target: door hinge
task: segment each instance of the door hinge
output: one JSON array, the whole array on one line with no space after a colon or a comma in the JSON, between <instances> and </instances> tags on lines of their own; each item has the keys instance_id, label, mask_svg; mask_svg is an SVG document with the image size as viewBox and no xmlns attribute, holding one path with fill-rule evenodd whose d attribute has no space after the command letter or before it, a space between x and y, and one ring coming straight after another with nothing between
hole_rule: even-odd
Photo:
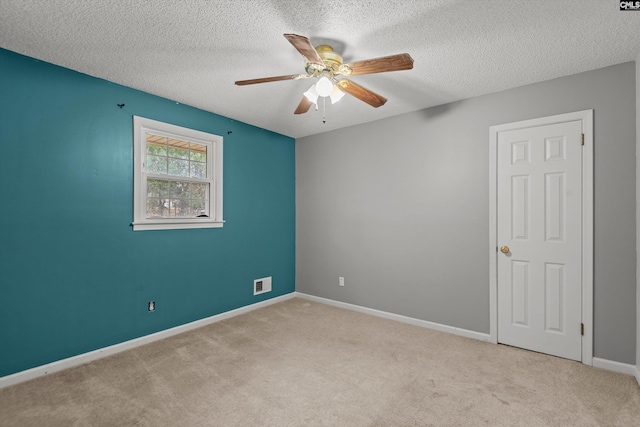
<instances>
[{"instance_id":1,"label":"door hinge","mask_svg":"<svg viewBox=\"0 0 640 427\"><path fill-rule=\"evenodd\" d=\"M584 133L582 133L581 138L581 145L584 146L585 142L585 137Z\"/></svg>"},{"instance_id":2,"label":"door hinge","mask_svg":"<svg viewBox=\"0 0 640 427\"><path fill-rule=\"evenodd\" d=\"M585 324L581 323L581 335L584 336L584 325Z\"/></svg>"}]
</instances>

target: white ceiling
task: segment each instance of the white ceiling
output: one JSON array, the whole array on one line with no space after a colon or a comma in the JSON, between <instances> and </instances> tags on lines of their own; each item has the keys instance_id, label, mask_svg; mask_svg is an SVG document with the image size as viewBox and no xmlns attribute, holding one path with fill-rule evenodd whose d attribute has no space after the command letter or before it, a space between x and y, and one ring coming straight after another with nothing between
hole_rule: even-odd
<instances>
[{"instance_id":1,"label":"white ceiling","mask_svg":"<svg viewBox=\"0 0 640 427\"><path fill-rule=\"evenodd\" d=\"M619 0L589 0L571 1L549 0L233 0L140 0L136 1L74 0L0 0L0 47L293 137L301 137L396 115L462 99L633 60L640 51L640 12L619 11ZM233 84L238 80L304 72L304 59L283 36L284 32L308 36L315 45L328 42L349 62L407 52L415 59L413 70L352 77L354 81L388 98L387 104L376 109L348 95L339 104L326 106L327 124L322 123L322 111L298 115L292 114L311 80L285 81L240 87Z\"/></svg>"}]
</instances>

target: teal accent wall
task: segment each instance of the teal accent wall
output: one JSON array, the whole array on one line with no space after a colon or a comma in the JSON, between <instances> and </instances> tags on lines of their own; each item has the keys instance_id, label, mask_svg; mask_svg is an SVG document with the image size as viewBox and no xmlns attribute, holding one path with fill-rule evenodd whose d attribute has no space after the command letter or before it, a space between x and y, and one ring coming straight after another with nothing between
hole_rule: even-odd
<instances>
[{"instance_id":1,"label":"teal accent wall","mask_svg":"<svg viewBox=\"0 0 640 427\"><path fill-rule=\"evenodd\" d=\"M0 49L0 377L135 338L295 291L295 140L195 108ZM132 231L133 207L133 153L132 119L135 115L224 136L224 228L216 229L149 231ZM253 297L253 279L273 276L273 292ZM147 301L156 301L156 312L147 312Z\"/></svg>"}]
</instances>

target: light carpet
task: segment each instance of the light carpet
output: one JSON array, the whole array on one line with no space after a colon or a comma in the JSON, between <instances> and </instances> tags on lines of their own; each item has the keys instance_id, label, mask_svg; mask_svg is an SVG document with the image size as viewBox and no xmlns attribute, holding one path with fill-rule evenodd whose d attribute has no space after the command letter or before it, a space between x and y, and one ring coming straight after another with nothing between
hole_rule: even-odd
<instances>
[{"instance_id":1,"label":"light carpet","mask_svg":"<svg viewBox=\"0 0 640 427\"><path fill-rule=\"evenodd\" d=\"M583 365L576 362L514 348L490 344L296 298L105 358L0 390L0 425L7 426L633 426L640 425L640 388L633 377Z\"/></svg>"}]
</instances>

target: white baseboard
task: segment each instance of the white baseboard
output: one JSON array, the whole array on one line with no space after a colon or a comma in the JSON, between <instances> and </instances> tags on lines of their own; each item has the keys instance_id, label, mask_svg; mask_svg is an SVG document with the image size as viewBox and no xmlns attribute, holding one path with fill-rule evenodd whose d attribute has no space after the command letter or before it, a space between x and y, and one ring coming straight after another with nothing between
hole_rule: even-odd
<instances>
[{"instance_id":1,"label":"white baseboard","mask_svg":"<svg viewBox=\"0 0 640 427\"><path fill-rule=\"evenodd\" d=\"M297 292L295 296L305 299L355 311L400 322L461 336L476 339L481 341L490 342L490 338L489 334L482 333L446 325L436 323L418 319L396 314L338 301L333 300Z\"/></svg>"},{"instance_id":2,"label":"white baseboard","mask_svg":"<svg viewBox=\"0 0 640 427\"><path fill-rule=\"evenodd\" d=\"M96 350L71 357L36 367L0 378L0 389L9 386L86 363L130 349L195 329L233 317L253 311L257 309L290 299L295 298L296 292L291 293L229 311L182 325L148 335Z\"/></svg>"},{"instance_id":3,"label":"white baseboard","mask_svg":"<svg viewBox=\"0 0 640 427\"><path fill-rule=\"evenodd\" d=\"M481 333L464 329L408 317L352 304L333 300L297 292L295 292L295 296L301 298L337 307L351 310L384 318L427 328L488 342L492 342L489 334ZM640 370L634 365L593 357L593 366L604 369L634 376L640 385Z\"/></svg>"},{"instance_id":4,"label":"white baseboard","mask_svg":"<svg viewBox=\"0 0 640 427\"><path fill-rule=\"evenodd\" d=\"M639 374L637 369L635 365L627 364L610 360L593 357L593 366L599 368L608 370L633 376L637 379L639 378ZM640 379L638 381L640 384Z\"/></svg>"},{"instance_id":5,"label":"white baseboard","mask_svg":"<svg viewBox=\"0 0 640 427\"><path fill-rule=\"evenodd\" d=\"M124 351L195 329L220 321L253 311L261 308L297 297L396 321L487 342L491 342L489 334L482 333L422 320L369 308L297 292L293 292L288 294L277 297L172 328L124 342L43 365L0 378L0 389L42 376L86 363ZM594 357L592 366L634 376L640 385L640 370L634 365Z\"/></svg>"}]
</instances>

